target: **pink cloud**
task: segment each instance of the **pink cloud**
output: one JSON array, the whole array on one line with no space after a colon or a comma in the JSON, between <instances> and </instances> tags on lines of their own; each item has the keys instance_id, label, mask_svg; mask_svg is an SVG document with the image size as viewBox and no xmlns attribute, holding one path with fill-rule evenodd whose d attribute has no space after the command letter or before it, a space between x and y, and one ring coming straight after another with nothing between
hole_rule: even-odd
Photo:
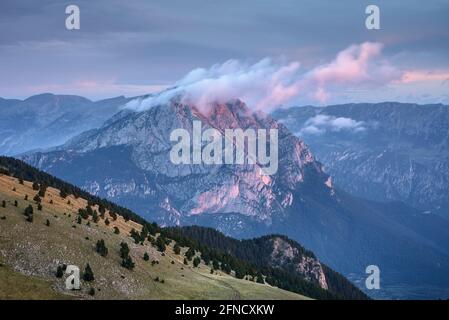
<instances>
[{"instance_id":1,"label":"pink cloud","mask_svg":"<svg viewBox=\"0 0 449 320\"><path fill-rule=\"evenodd\" d=\"M438 81L445 81L449 79L449 71L441 70L432 71L420 70L413 70L409 71L405 71L402 76L400 80L400 82L405 83L417 82Z\"/></svg>"}]
</instances>

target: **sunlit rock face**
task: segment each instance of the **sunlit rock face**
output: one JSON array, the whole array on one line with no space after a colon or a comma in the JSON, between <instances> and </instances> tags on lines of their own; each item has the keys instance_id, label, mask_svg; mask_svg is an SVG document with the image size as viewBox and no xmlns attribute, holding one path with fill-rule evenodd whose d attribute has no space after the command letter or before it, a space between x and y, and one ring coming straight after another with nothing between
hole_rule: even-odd
<instances>
[{"instance_id":1,"label":"sunlit rock face","mask_svg":"<svg viewBox=\"0 0 449 320\"><path fill-rule=\"evenodd\" d=\"M305 144L293 135L282 125L260 112L254 113L241 100L234 100L224 104L211 104L205 109L175 101L140 112L127 112L106 123L103 127L73 139L56 152L50 153L38 153L25 157L28 162L46 170L59 172L92 193L112 199L121 200L135 209L150 217L156 217L161 222L169 224L180 224L183 217L220 213L237 213L271 225L273 217L281 215L293 203L295 191L309 176L318 181L322 189L332 192L332 187L326 182L328 178ZM211 128L223 132L227 129L274 129L278 130L278 144L279 162L277 172L273 175L264 175L260 164L223 164L219 165L191 164L173 164L170 158L170 151L174 144L170 139L170 134L176 129L186 129L192 137L193 121L201 121L201 132ZM91 158L95 158L89 165L98 166L96 170L90 170L92 175L78 173L75 177L61 167L66 163ZM202 148L209 142L203 141ZM113 171L105 175L109 169Z\"/></svg>"}]
</instances>

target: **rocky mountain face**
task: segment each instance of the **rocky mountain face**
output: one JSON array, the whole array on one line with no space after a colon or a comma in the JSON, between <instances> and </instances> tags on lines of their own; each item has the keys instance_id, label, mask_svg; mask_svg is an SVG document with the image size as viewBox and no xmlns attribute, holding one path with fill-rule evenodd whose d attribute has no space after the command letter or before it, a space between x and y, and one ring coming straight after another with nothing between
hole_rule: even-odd
<instances>
[{"instance_id":1,"label":"rocky mountain face","mask_svg":"<svg viewBox=\"0 0 449 320\"><path fill-rule=\"evenodd\" d=\"M281 237L275 237L271 240L272 244L271 263L274 266L280 266L289 268L302 275L309 281L319 284L321 288L328 289L328 286L323 268L320 262L315 258L311 256L302 255L296 247Z\"/></svg>"},{"instance_id":2,"label":"rocky mountain face","mask_svg":"<svg viewBox=\"0 0 449 320\"><path fill-rule=\"evenodd\" d=\"M294 136L284 125L267 116L251 112L242 101L235 100L228 103L212 105L205 113L194 106L175 101L140 112L121 112L106 122L101 128L85 132L54 151L32 153L22 158L29 163L77 185L94 194L108 198L164 225L185 225L196 224L210 226L235 237L252 237L275 232L287 235L314 251L322 261L346 275L363 288L366 266L374 264L382 269L383 290L370 294L385 297L430 297L429 291L420 291L423 286L432 285L439 288L431 293L439 297L447 295L449 262L447 232L441 230L449 226L446 220L438 221L434 214L422 215L407 207L382 207L353 197L334 188L330 179L303 141ZM257 164L233 165L173 165L169 155L173 142L168 138L173 130L182 128L191 134L193 120L202 121L202 130L213 128L220 130L238 128L275 128L279 130L279 168L276 174L267 176L261 174L261 166ZM310 261L296 261L296 269L316 269L316 280L324 283L318 267ZM278 243L279 249L291 250Z\"/></svg>"},{"instance_id":3,"label":"rocky mountain face","mask_svg":"<svg viewBox=\"0 0 449 320\"><path fill-rule=\"evenodd\" d=\"M7 155L13 155L35 149L53 147L63 144L70 138L86 130L100 127L104 121L120 110L118 109L130 99L123 97L112 98L95 102L79 96L40 94L24 100L10 99L0 99L0 154Z\"/></svg>"},{"instance_id":4,"label":"rocky mountain face","mask_svg":"<svg viewBox=\"0 0 449 320\"><path fill-rule=\"evenodd\" d=\"M58 172L59 160L53 167L53 162L61 157L70 162L74 158L82 158L89 163L89 158L100 151L117 159L127 167L118 176L109 172L113 167L96 170L88 178L82 174L77 182L85 189L96 195L114 198L140 198L139 202L144 201L147 210L139 210L165 224L181 224L184 217L192 217L206 213L238 213L264 223L271 224L273 217L282 215L291 204L293 199L292 191L302 182L312 176L329 195L333 192L329 182L329 178L323 171L320 164L314 160L308 148L281 125L265 116L252 114L242 102L236 101L227 105L218 105L212 106L209 114L202 113L197 109L175 102L168 105L161 105L142 113L128 113L122 117L118 116L118 121L111 121L101 128L85 134L68 142L59 152L45 154L38 153L26 158L29 162ZM284 155L280 160L278 172L272 176L263 175L260 165L256 164L233 165L175 164L170 161L170 153L173 143L169 140L171 131L181 128L185 129L192 135L192 125L195 120L201 120L203 132L211 127L220 130L241 128L246 129L274 128L279 130L279 152ZM148 203L152 203L153 208L148 208ZM158 216L154 210L161 212Z\"/></svg>"},{"instance_id":5,"label":"rocky mountain face","mask_svg":"<svg viewBox=\"0 0 449 320\"><path fill-rule=\"evenodd\" d=\"M331 106L323 108L307 107L298 107L277 111L272 115L306 141L334 179L335 184L352 194L365 198L380 201L401 201L427 212L433 212L449 217L449 137L447 126L449 119L449 106L441 105L423 105L392 103L379 103L377 104L352 104Z\"/></svg>"}]
</instances>

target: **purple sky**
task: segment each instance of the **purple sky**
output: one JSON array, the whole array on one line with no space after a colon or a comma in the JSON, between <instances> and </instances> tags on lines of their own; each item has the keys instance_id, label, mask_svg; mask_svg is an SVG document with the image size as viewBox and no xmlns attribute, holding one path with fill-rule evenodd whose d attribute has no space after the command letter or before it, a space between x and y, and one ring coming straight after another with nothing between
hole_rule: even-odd
<instances>
[{"instance_id":1,"label":"purple sky","mask_svg":"<svg viewBox=\"0 0 449 320\"><path fill-rule=\"evenodd\" d=\"M203 68L237 58L243 65L250 66L266 57L282 61L281 66L299 61L299 69L289 75L294 83L301 81L302 88L315 93L307 96L300 89L297 97L282 102L323 104L358 101L377 101L392 100L424 103L435 102L449 103L449 1L438 0L428 1L370 1L356 0L334 1L303 1L231 0L227 1L181 0L121 1L117 0L75 1L37 0L1 0L0 8L0 96L7 98L23 98L39 93L77 94L96 99L120 95L134 96L159 90L180 80L192 69ZM338 60L337 55L350 47L363 43L375 43L382 47L380 51L365 67L355 53L358 64ZM79 5L81 12L81 30L71 31L65 29L65 7L70 4ZM381 12L381 30L366 30L364 8L369 4L379 5ZM392 73L377 72L377 68L386 65L392 69ZM347 70L360 67L357 74L348 74Z\"/></svg>"}]
</instances>

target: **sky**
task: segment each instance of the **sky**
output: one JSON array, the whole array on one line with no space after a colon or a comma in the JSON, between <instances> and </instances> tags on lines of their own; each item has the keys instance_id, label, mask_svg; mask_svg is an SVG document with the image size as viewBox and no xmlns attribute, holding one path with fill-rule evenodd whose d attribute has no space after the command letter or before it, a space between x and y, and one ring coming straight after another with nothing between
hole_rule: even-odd
<instances>
[{"instance_id":1,"label":"sky","mask_svg":"<svg viewBox=\"0 0 449 320\"><path fill-rule=\"evenodd\" d=\"M190 90L191 96L200 99L238 95L244 97L259 108L271 108L276 105L310 104L317 105L352 102L397 101L423 103L449 103L449 0L418 1L376 0L309 1L289 0L231 0L225 1L203 0L153 0L149 1L89 0L78 1L44 0L1 0L0 5L0 98L22 98L45 92L82 95L94 100L122 95L135 96L159 91L174 85ZM365 7L371 3L380 8L380 30L368 30L365 26ZM65 7L76 4L80 9L80 30L67 30Z\"/></svg>"}]
</instances>

